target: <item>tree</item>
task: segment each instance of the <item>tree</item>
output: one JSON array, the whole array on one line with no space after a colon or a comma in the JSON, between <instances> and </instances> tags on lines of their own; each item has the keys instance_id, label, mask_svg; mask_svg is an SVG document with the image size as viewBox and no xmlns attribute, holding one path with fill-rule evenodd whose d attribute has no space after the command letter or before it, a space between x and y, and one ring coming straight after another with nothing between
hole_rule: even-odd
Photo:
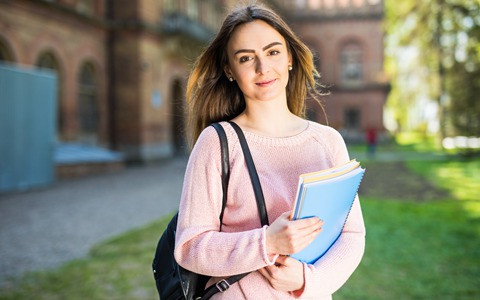
<instances>
[{"instance_id":1,"label":"tree","mask_svg":"<svg viewBox=\"0 0 480 300\"><path fill-rule=\"evenodd\" d=\"M480 68L480 0L404 0L400 1L386 0L387 20L387 33L394 37L395 46L413 46L419 49L419 56L418 65L412 67L426 72L423 78L428 89L428 93L431 98L436 100L439 106L440 138L453 134L472 135L480 136L480 128L478 124L480 117L480 82L479 78ZM395 90L395 77L393 84ZM396 96L403 98L401 94Z\"/></svg>"}]
</instances>

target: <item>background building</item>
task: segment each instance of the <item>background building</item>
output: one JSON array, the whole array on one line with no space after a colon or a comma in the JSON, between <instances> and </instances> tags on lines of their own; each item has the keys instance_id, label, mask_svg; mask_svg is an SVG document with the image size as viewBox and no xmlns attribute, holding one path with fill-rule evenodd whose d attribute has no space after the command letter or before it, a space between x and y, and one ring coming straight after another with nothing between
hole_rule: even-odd
<instances>
[{"instance_id":1,"label":"background building","mask_svg":"<svg viewBox=\"0 0 480 300\"><path fill-rule=\"evenodd\" d=\"M102 161L88 159L107 149L117 150L126 161L146 161L171 156L185 151L184 125L184 89L191 65L209 39L213 36L225 14L226 1L216 0L141 0L137 1L107 0L0 0L0 60L5 63L23 68L46 68L54 70L58 77L56 124L56 154L70 159L59 162L59 172L75 171L82 173L99 170ZM80 149L88 157L76 158L65 151L80 153Z\"/></svg>"},{"instance_id":2,"label":"background building","mask_svg":"<svg viewBox=\"0 0 480 300\"><path fill-rule=\"evenodd\" d=\"M326 85L332 94L324 98L329 125L339 130L347 141L363 140L365 131L371 128L383 133L383 110L390 86L386 80L383 68L384 35L383 26L384 11L383 0L277 0L271 2L283 13L296 33L302 38L313 51L316 57L316 66L321 75L321 83ZM317 105L310 103L309 117L324 122L324 115Z\"/></svg>"},{"instance_id":3,"label":"background building","mask_svg":"<svg viewBox=\"0 0 480 300\"><path fill-rule=\"evenodd\" d=\"M57 73L57 111L55 115L57 150L68 149L64 145L84 145L90 149L115 150L127 161L149 161L186 152L184 128L185 117L184 104L184 93L186 82L192 63L219 27L228 8L237 1L218 0L4 0L0 2L0 60L7 64L28 68L49 68ZM317 67L322 76L322 83L329 85L332 95L326 97L326 109L330 125L340 130L348 138L359 138L368 126L383 130L382 115L388 87L383 74L383 2L378 0L272 0L266 2L279 11L315 53ZM323 121L323 114L313 106L309 111L309 118ZM89 161L81 160L84 171Z\"/></svg>"}]
</instances>

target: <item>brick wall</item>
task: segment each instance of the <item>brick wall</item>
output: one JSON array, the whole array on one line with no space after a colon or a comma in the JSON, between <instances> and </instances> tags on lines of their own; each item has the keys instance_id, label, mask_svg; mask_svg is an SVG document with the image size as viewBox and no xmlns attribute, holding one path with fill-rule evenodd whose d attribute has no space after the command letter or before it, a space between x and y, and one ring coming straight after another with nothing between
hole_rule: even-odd
<instances>
[{"instance_id":1,"label":"brick wall","mask_svg":"<svg viewBox=\"0 0 480 300\"><path fill-rule=\"evenodd\" d=\"M52 53L59 65L59 81L61 93L58 100L58 105L64 120L64 127L59 129L63 138L67 140L74 140L78 131L77 107L78 77L80 70L84 63L90 62L94 65L98 80L99 126L100 143L107 144L107 121L108 117L106 101L107 72L105 62L106 51L105 46L106 30L95 22L86 22L85 18L56 9L48 5L43 5L40 1L36 2L17 0L18 1L0 1L0 36L12 50L15 63L34 66L40 55L47 52Z\"/></svg>"}]
</instances>

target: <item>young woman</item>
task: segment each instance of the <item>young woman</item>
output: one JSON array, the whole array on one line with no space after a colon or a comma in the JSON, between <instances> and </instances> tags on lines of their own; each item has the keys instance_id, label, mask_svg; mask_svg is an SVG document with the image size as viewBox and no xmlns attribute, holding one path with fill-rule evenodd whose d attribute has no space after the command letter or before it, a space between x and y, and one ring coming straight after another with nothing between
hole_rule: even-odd
<instances>
[{"instance_id":1,"label":"young woman","mask_svg":"<svg viewBox=\"0 0 480 300\"><path fill-rule=\"evenodd\" d=\"M226 277L247 272L253 272L223 292L214 295L212 299L330 299L332 294L342 286L360 263L364 251L365 229L359 201L356 199L341 236L324 256L313 264L302 263L288 256L306 247L321 231L322 221L317 218L290 221L289 217L294 201L299 175L332 167L350 161L342 136L332 128L303 119L306 95L317 96L312 53L294 34L281 18L268 8L256 4L237 9L228 15L215 39L199 58L189 79L187 92L193 147L186 171L177 227L175 257L179 264L187 269L213 277L207 285L213 284ZM235 122L242 128L250 148L263 189L270 225L261 227L254 194L238 139L228 120ZM222 205L221 160L220 143L215 129L207 125L220 121L228 137L231 172L222 229L220 233L219 215Z\"/></svg>"}]
</instances>

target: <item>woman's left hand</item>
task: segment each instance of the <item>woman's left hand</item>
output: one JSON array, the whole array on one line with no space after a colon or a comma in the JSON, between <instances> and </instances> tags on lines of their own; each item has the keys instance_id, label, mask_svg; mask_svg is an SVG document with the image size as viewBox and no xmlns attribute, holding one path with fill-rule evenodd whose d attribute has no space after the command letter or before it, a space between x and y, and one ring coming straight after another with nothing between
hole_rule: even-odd
<instances>
[{"instance_id":1,"label":"woman's left hand","mask_svg":"<svg viewBox=\"0 0 480 300\"><path fill-rule=\"evenodd\" d=\"M288 256L282 256L282 255L277 258L275 265L271 266L268 266L258 270L270 283L274 289L287 292L299 290L303 288L304 284L303 268L303 264L297 260Z\"/></svg>"}]
</instances>

